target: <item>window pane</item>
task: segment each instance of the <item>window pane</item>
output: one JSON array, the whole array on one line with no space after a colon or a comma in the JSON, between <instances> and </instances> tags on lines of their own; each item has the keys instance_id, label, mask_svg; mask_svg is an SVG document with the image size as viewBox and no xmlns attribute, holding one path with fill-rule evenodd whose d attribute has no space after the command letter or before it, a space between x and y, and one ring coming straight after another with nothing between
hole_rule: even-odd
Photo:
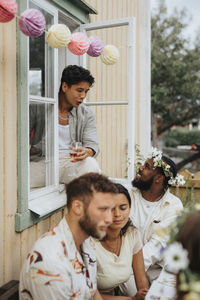
<instances>
[{"instance_id":1,"label":"window pane","mask_svg":"<svg viewBox=\"0 0 200 300\"><path fill-rule=\"evenodd\" d=\"M53 128L54 120L53 114L54 112L54 104L42 103L30 102L29 109L29 126L30 148L30 188L31 190L55 184L54 183L54 149L53 145L54 137L54 126Z\"/></svg>"},{"instance_id":2,"label":"window pane","mask_svg":"<svg viewBox=\"0 0 200 300\"><path fill-rule=\"evenodd\" d=\"M90 89L87 100L89 107L93 109L96 115L96 119L98 135L100 147L100 153L97 159L100 165L102 172L111 177L122 178L127 178L128 174L128 143L132 141L128 141L128 116L129 112L128 107L128 78L129 74L128 65L128 25L111 28L106 28L95 30L91 30L87 32L88 36L98 36L103 41L105 45L110 44L114 45L119 49L120 55L119 61L111 66L108 66L102 63L101 59L95 59L89 56L87 57L89 69L95 78L95 83L94 87ZM92 102L98 102L98 105L94 106L89 103Z\"/></svg>"},{"instance_id":3,"label":"window pane","mask_svg":"<svg viewBox=\"0 0 200 300\"><path fill-rule=\"evenodd\" d=\"M54 62L53 48L49 46L45 39L45 34L43 33L42 35L36 38L29 38L29 94L33 95L37 95L45 97L52 97L53 99L54 93L54 74L53 70ZM46 30L54 23L53 16L30 1L30 8L34 8L40 10L44 16L46 21Z\"/></svg>"}]
</instances>

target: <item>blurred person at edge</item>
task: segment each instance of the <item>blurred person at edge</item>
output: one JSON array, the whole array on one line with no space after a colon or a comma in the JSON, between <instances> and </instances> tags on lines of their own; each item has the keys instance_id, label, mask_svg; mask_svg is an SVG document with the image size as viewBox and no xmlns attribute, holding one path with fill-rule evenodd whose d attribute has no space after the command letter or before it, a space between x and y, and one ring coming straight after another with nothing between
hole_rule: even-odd
<instances>
[{"instance_id":1,"label":"blurred person at edge","mask_svg":"<svg viewBox=\"0 0 200 300\"><path fill-rule=\"evenodd\" d=\"M196 287L198 290L198 295L196 295L197 298L198 296L200 300L200 289L199 284L200 286L200 211L196 211L198 212L191 213L187 218L183 225L181 227L178 233L177 237L177 241L181 243L184 249L186 249L188 253L189 264L188 268L192 274L189 279L187 275L184 278L186 282L184 283L189 287L194 287L196 283ZM181 300L186 299L186 295L187 293L188 294L187 287L185 291L181 291L180 287L178 286L182 283L180 282L179 281L179 275L178 273L177 288L177 300ZM187 295L187 299L191 299L189 298L191 294L190 294L188 295Z\"/></svg>"}]
</instances>

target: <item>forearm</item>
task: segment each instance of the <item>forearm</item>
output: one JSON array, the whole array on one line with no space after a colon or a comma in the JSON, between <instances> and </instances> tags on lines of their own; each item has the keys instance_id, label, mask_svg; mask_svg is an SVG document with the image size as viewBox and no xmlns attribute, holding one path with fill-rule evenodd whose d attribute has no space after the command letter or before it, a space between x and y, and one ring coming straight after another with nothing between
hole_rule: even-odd
<instances>
[{"instance_id":1,"label":"forearm","mask_svg":"<svg viewBox=\"0 0 200 300\"><path fill-rule=\"evenodd\" d=\"M134 276L135 278L135 282L138 290L143 289L147 289L149 288L149 284L146 276L144 262L142 250L139 251L139 252L133 255L133 260L132 264Z\"/></svg>"}]
</instances>

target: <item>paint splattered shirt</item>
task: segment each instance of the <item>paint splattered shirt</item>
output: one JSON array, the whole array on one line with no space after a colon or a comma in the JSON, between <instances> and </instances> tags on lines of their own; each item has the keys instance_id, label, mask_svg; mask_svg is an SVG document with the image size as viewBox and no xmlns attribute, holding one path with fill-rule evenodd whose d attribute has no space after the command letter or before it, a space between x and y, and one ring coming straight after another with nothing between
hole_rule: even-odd
<instances>
[{"instance_id":1,"label":"paint splattered shirt","mask_svg":"<svg viewBox=\"0 0 200 300\"><path fill-rule=\"evenodd\" d=\"M71 232L65 218L63 218L59 224L51 229L46 233L36 242L32 251L28 254L20 275L20 288L19 292L21 300L54 300L74 299L81 300L92 299L94 294L96 291L96 255L92 240L89 238L82 243L82 257L79 252L78 252Z\"/></svg>"}]
</instances>

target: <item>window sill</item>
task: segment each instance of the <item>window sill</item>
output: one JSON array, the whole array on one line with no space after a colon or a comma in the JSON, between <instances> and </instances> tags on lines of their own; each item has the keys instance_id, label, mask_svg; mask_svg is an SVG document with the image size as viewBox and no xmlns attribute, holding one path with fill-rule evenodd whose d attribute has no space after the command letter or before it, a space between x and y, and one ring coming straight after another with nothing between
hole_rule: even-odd
<instances>
[{"instance_id":1,"label":"window sill","mask_svg":"<svg viewBox=\"0 0 200 300\"><path fill-rule=\"evenodd\" d=\"M31 201L29 201L28 209L25 211L20 213L16 213L15 218L16 232L20 232L27 228L32 226L37 223L41 220L46 218L50 216L57 211L65 207L66 205L66 194L64 190L60 193L52 193L52 195L44 196Z\"/></svg>"}]
</instances>

